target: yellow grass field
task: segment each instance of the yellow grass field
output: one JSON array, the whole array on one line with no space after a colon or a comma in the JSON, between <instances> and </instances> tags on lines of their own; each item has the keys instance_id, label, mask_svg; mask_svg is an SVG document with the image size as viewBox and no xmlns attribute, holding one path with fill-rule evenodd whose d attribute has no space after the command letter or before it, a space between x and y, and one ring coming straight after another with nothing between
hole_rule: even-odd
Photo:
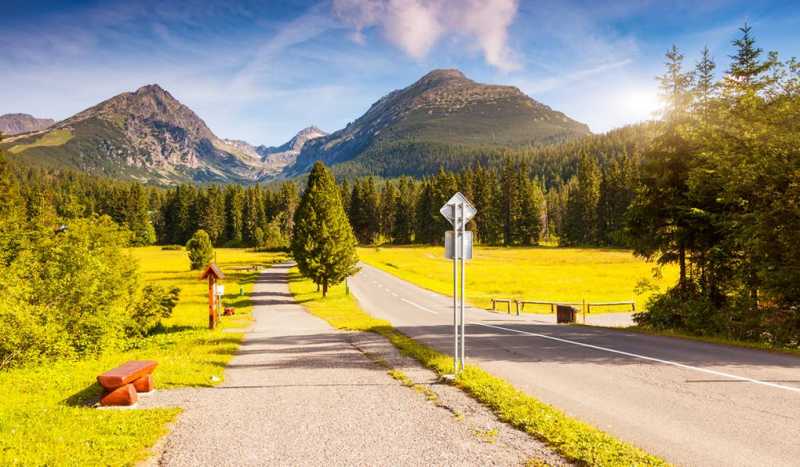
<instances>
[{"instance_id":1,"label":"yellow grass field","mask_svg":"<svg viewBox=\"0 0 800 467\"><path fill-rule=\"evenodd\" d=\"M98 410L86 405L101 392L95 381L97 375L126 361L136 359L153 359L160 363L154 374L159 389L183 386L211 386L221 381L224 368L238 347L243 334L208 330L207 284L199 279L199 271L190 271L186 251L164 251L157 247L130 249L132 261L138 261L145 281L181 288L180 302L162 332L136 342L131 347L107 352L99 358L79 361L62 361L29 368L20 368L0 372L0 465L132 465L147 455L147 449L166 432L166 425L178 414L178 409L130 410ZM222 328L247 326L252 305L248 295L256 273L241 269L253 264L266 265L283 258L283 254L250 252L243 249L217 249L219 263L226 276L226 292L237 295L224 300L225 305L237 307L237 315L223 320ZM244 287L245 295L238 297L239 283Z\"/></svg>"},{"instance_id":2,"label":"yellow grass field","mask_svg":"<svg viewBox=\"0 0 800 467\"><path fill-rule=\"evenodd\" d=\"M545 301L572 302L602 302L635 300L638 311L643 309L649 294L636 295L634 290L641 280L648 280L662 290L677 282L677 267L663 267L660 279L653 279L654 265L634 256L630 251L615 249L537 247L525 248L475 247L473 260L466 262L467 300L476 307L490 308L490 298L506 298ZM444 258L443 247L412 246L392 247L359 248L358 253L361 261L433 291L448 295L452 295L452 261ZM630 307L592 308L592 313L630 310ZM550 307L526 305L524 312L550 312Z\"/></svg>"}]
</instances>

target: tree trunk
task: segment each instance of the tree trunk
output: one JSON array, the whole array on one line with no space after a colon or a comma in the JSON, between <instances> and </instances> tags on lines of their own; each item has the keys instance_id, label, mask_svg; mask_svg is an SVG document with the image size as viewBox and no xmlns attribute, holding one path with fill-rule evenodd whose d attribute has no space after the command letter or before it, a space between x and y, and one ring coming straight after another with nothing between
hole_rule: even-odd
<instances>
[{"instance_id":1,"label":"tree trunk","mask_svg":"<svg viewBox=\"0 0 800 467\"><path fill-rule=\"evenodd\" d=\"M322 293L323 297L326 297L328 289L328 285L327 280L324 280L322 284Z\"/></svg>"}]
</instances>

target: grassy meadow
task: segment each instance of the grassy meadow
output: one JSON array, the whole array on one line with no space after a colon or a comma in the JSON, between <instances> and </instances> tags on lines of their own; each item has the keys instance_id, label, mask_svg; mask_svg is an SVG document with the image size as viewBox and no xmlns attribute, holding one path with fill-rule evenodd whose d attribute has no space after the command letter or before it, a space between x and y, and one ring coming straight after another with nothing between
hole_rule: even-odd
<instances>
[{"instance_id":1,"label":"grassy meadow","mask_svg":"<svg viewBox=\"0 0 800 467\"><path fill-rule=\"evenodd\" d=\"M29 368L21 368L0 372L0 392L4 396L0 402L0 465L130 465L147 456L147 451L167 429L167 424L177 416L179 409L125 410L100 410L90 407L101 391L94 378L99 374L131 359L153 359L160 363L154 374L158 389L186 386L211 386L221 381L224 368L241 342L243 333L223 332L225 328L247 326L252 305L248 295L257 274L245 268L255 264L264 266L283 258L283 254L250 252L243 249L217 249L218 261L225 275L226 293L236 295L225 299L223 304L237 308L236 316L223 318L221 329L208 331L207 282L199 280L199 272L190 270L186 251L166 251L156 247L130 249L131 259L139 262L145 281L181 288L180 300L163 331L137 342L135 347L107 353L95 360L65 361ZM240 284L246 295L238 296Z\"/></svg>"},{"instance_id":2,"label":"grassy meadow","mask_svg":"<svg viewBox=\"0 0 800 467\"><path fill-rule=\"evenodd\" d=\"M655 265L634 256L630 251L615 249L535 247L524 248L490 247L475 247L472 260L467 262L466 275L467 300L476 307L490 308L490 298L507 298L543 301L576 302L609 302L635 300L638 310L642 310L650 293L638 295L634 292L639 282L645 279L662 290L677 282L677 267L664 267L659 279L652 278ZM443 247L415 246L358 248L361 261L433 291L448 295L452 294L452 261L444 258ZM629 307L592 307L592 313L619 311L629 311ZM524 312L550 312L549 306L526 305Z\"/></svg>"}]
</instances>

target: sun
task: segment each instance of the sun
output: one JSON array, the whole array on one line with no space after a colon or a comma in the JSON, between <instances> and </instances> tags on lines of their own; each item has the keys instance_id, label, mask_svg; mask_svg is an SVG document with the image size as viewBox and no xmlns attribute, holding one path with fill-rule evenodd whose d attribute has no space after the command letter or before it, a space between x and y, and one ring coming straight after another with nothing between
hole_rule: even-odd
<instances>
[{"instance_id":1,"label":"sun","mask_svg":"<svg viewBox=\"0 0 800 467\"><path fill-rule=\"evenodd\" d=\"M621 105L624 109L625 113L637 120L646 120L654 118L663 105L662 101L655 90L647 89L634 89L627 92L622 100Z\"/></svg>"}]
</instances>

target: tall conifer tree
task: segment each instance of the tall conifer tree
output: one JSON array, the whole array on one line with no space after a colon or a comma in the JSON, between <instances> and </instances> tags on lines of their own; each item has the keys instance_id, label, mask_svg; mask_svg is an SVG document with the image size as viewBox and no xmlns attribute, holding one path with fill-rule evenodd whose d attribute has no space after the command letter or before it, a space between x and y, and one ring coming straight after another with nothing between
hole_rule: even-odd
<instances>
[{"instance_id":1,"label":"tall conifer tree","mask_svg":"<svg viewBox=\"0 0 800 467\"><path fill-rule=\"evenodd\" d=\"M322 162L317 161L310 172L307 185L294 216L294 230L291 243L291 251L301 273L322 287L323 296L326 296L330 286L338 284L357 271L356 240L343 208L339 192L332 175Z\"/></svg>"}]
</instances>

